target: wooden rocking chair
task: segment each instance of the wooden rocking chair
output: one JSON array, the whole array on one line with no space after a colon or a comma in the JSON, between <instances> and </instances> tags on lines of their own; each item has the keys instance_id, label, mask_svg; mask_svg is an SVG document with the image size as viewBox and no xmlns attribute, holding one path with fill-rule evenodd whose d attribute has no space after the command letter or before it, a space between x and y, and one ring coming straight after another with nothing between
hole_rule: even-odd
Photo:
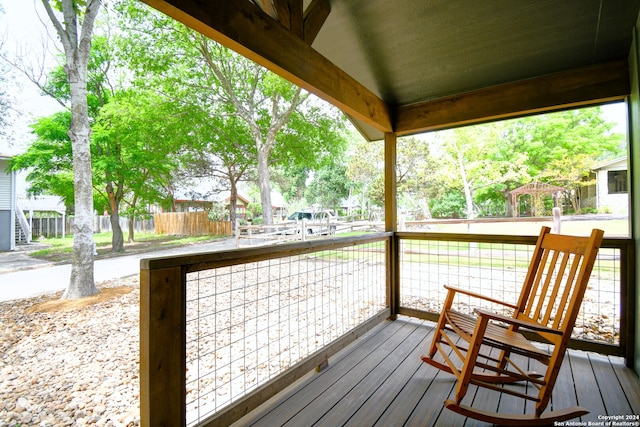
<instances>
[{"instance_id":1,"label":"wooden rocking chair","mask_svg":"<svg viewBox=\"0 0 640 427\"><path fill-rule=\"evenodd\" d=\"M522 426L546 425L584 415L589 412L580 406L543 413L549 402L603 236L603 231L594 229L589 237L581 237L551 234L549 227L542 227L517 304L512 304L464 290L444 286L448 291L428 356L421 356L424 362L455 375L457 379L455 400L445 400L445 407L465 416L499 425ZM471 384L536 402L533 414L504 414L482 410L460 404ZM453 306L455 294L462 294L513 309L512 317L475 308L473 316L457 312ZM536 360L547 366L544 374L529 372L513 363L512 354ZM536 347L520 331L532 331L550 343L551 352ZM503 384L529 382L537 393L526 394L512 387L507 389ZM496 358L490 354L493 348L500 352ZM435 360L436 352L442 357L443 362Z\"/></svg>"}]
</instances>

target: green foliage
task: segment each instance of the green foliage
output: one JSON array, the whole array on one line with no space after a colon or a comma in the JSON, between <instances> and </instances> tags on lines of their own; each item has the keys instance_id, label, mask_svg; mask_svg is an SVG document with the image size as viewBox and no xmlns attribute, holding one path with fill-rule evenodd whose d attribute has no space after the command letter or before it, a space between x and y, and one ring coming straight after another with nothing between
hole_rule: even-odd
<instances>
[{"instance_id":1,"label":"green foliage","mask_svg":"<svg viewBox=\"0 0 640 427\"><path fill-rule=\"evenodd\" d=\"M86 6L86 0L74 0L73 2L73 6L76 13L76 14L80 15L84 10ZM62 5L62 0L48 0L54 10L62 11L63 10Z\"/></svg>"},{"instance_id":2,"label":"green foliage","mask_svg":"<svg viewBox=\"0 0 640 427\"><path fill-rule=\"evenodd\" d=\"M460 191L466 198L466 209L467 215L477 212L484 215L503 215L507 213L504 208L510 201L509 190L534 181L549 183L571 190L578 196L580 188L590 184L588 177L595 161L621 156L625 150L624 137L611 132L613 124L605 122L599 107L532 116L501 122L462 128L437 133L432 140L437 152L442 154L438 163L438 172L435 180L437 189L448 191ZM580 210L579 199L573 196L571 202L576 212Z\"/></svg>"},{"instance_id":3,"label":"green foliage","mask_svg":"<svg viewBox=\"0 0 640 427\"><path fill-rule=\"evenodd\" d=\"M246 208L247 217L251 219L254 219L262 215L262 205L259 203L250 203L246 206L245 210Z\"/></svg>"},{"instance_id":4,"label":"green foliage","mask_svg":"<svg viewBox=\"0 0 640 427\"><path fill-rule=\"evenodd\" d=\"M180 142L184 141L182 122L175 120L177 111L176 107L153 92L133 91L124 91L117 94L101 109L94 123L91 143L94 190L94 207L100 211L110 206L109 196L105 190L107 185L122 189L122 199L126 204L127 213L134 216L142 214L138 207L167 199L167 186L176 167L175 154ZM52 194L62 196L67 207L71 207L73 202L73 169L71 143L68 135L71 119L70 112L64 111L38 120L32 127L37 138L24 154L14 157L11 164L12 170L29 169L27 180L30 184L29 193L34 194Z\"/></svg>"},{"instance_id":5,"label":"green foliage","mask_svg":"<svg viewBox=\"0 0 640 427\"><path fill-rule=\"evenodd\" d=\"M430 207L432 215L439 218L461 218L465 216L465 212L466 206L463 194L461 192L449 191L440 197L433 200Z\"/></svg>"},{"instance_id":6,"label":"green foliage","mask_svg":"<svg viewBox=\"0 0 640 427\"><path fill-rule=\"evenodd\" d=\"M370 208L377 207L383 207L385 200L385 190L384 175L377 175L374 179L370 184L367 194L369 198L371 204Z\"/></svg>"},{"instance_id":7,"label":"green foliage","mask_svg":"<svg viewBox=\"0 0 640 427\"><path fill-rule=\"evenodd\" d=\"M10 163L11 170L17 170L28 169L26 179L29 184L28 193L33 195L51 194L61 196L68 210L72 210L74 199L72 150L71 141L68 135L71 119L71 113L67 110L37 120L31 127L37 138L27 149L24 153L13 157Z\"/></svg>"},{"instance_id":8,"label":"green foliage","mask_svg":"<svg viewBox=\"0 0 640 427\"><path fill-rule=\"evenodd\" d=\"M112 88L108 78L108 71L110 70L113 60L112 56L113 52L107 37L94 35L92 39L92 46L87 67L87 92L88 114L91 119L95 119L104 105L108 103L112 95ZM65 66L61 64L54 68L48 73L46 82L42 90L63 105L69 105L71 98L70 88L67 73L65 70Z\"/></svg>"},{"instance_id":9,"label":"green foliage","mask_svg":"<svg viewBox=\"0 0 640 427\"><path fill-rule=\"evenodd\" d=\"M176 153L186 134L177 106L154 92L138 90L121 91L102 109L94 126L93 139L94 175L98 182L99 188L110 181L115 186L122 186L124 192L129 195L124 201L137 215L137 206L160 202L168 197L167 184L171 183L171 176L177 165Z\"/></svg>"},{"instance_id":10,"label":"green foliage","mask_svg":"<svg viewBox=\"0 0 640 427\"><path fill-rule=\"evenodd\" d=\"M478 210L479 216L505 216L505 199L503 193L495 186L490 186L488 187L481 188L475 191L474 196L475 205Z\"/></svg>"},{"instance_id":11,"label":"green foliage","mask_svg":"<svg viewBox=\"0 0 640 427\"><path fill-rule=\"evenodd\" d=\"M220 203L214 203L211 209L208 210L208 219L211 221L224 221L226 216L228 212L224 205Z\"/></svg>"},{"instance_id":12,"label":"green foliage","mask_svg":"<svg viewBox=\"0 0 640 427\"><path fill-rule=\"evenodd\" d=\"M261 216L257 216L259 217L254 217L252 220L252 225L263 225L264 223L264 218Z\"/></svg>"},{"instance_id":13,"label":"green foliage","mask_svg":"<svg viewBox=\"0 0 640 427\"><path fill-rule=\"evenodd\" d=\"M307 167L299 166L292 164L282 164L272 168L271 180L279 187L286 202L292 203L303 198L306 187L306 181L309 175L309 170Z\"/></svg>"},{"instance_id":14,"label":"green foliage","mask_svg":"<svg viewBox=\"0 0 640 427\"><path fill-rule=\"evenodd\" d=\"M316 173L313 180L306 189L305 196L309 203L316 204L323 208L335 208L339 207L342 200L348 196L349 192L349 183L346 177L346 167L338 163L328 163Z\"/></svg>"},{"instance_id":15,"label":"green foliage","mask_svg":"<svg viewBox=\"0 0 640 427\"><path fill-rule=\"evenodd\" d=\"M242 180L260 180L260 188L269 196L269 168L275 169L279 184L293 193L293 185L305 182L299 172L319 169L328 157L341 156L347 144L342 136L344 117L334 108L321 103L288 81L205 37L139 3L121 2L116 4L116 9L121 11L121 26L128 29L117 44L118 55L131 69L137 86L152 86L190 105L189 119L194 140L184 144L186 155L184 165L190 165L185 174L192 176L212 176L229 182L227 188Z\"/></svg>"}]
</instances>

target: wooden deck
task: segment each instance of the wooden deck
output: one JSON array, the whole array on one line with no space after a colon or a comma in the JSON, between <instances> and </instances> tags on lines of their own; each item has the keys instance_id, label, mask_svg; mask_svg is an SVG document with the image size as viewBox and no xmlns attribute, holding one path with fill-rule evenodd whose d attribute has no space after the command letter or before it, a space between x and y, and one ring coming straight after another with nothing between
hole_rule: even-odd
<instances>
[{"instance_id":1,"label":"wooden deck","mask_svg":"<svg viewBox=\"0 0 640 427\"><path fill-rule=\"evenodd\" d=\"M385 322L330 359L329 367L318 373L312 372L239 421L234 426L384 426L487 426L442 408L442 402L452 394L455 378L420 361L420 355L425 353L431 338L433 324L408 317L398 320ZM640 415L640 381L635 373L624 365L624 359L571 350L564 363L550 404L560 408L578 404L591 411L581 421L603 422L602 415ZM473 388L463 402L469 403L472 394L474 402L484 408L508 412L523 412L525 404L505 394L498 396L484 389L477 390Z\"/></svg>"}]
</instances>

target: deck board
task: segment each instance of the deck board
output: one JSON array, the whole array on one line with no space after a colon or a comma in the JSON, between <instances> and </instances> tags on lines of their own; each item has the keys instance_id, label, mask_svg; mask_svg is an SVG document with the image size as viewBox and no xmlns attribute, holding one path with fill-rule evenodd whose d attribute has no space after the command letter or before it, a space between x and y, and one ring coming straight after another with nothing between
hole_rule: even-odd
<instances>
[{"instance_id":1,"label":"deck board","mask_svg":"<svg viewBox=\"0 0 640 427\"><path fill-rule=\"evenodd\" d=\"M614 371L607 356L590 353L588 355L591 362L592 369L607 413L626 414L632 414L631 408L626 399L622 399L616 398L616 393L620 386Z\"/></svg>"},{"instance_id":2,"label":"deck board","mask_svg":"<svg viewBox=\"0 0 640 427\"><path fill-rule=\"evenodd\" d=\"M390 374L379 384L380 379L373 377L372 380L375 385L361 406L355 409L353 414L343 426L357 427L365 425L373 425L378 421L379 413L379 408L386 405L388 407L392 406L395 399L390 400L389 396L399 396L402 391L419 368L415 362L425 350L431 340L432 334L424 335L424 328L417 328L413 334L419 334L408 338L412 340L413 344L408 350L411 350L400 354L396 354L399 360L396 366L390 366L389 369ZM383 372L380 376L384 376Z\"/></svg>"},{"instance_id":3,"label":"deck board","mask_svg":"<svg viewBox=\"0 0 640 427\"><path fill-rule=\"evenodd\" d=\"M598 389L598 385L592 370L590 361L587 353L579 351L574 352L568 352L569 359L571 363L571 371L573 375L573 381L575 385L576 397L579 405L591 412L583 417L582 420L591 421L598 421L598 415L605 414L606 410L601 396Z\"/></svg>"},{"instance_id":4,"label":"deck board","mask_svg":"<svg viewBox=\"0 0 640 427\"><path fill-rule=\"evenodd\" d=\"M415 319L403 317L395 321L385 321L329 360L329 366L321 372L309 374L234 424L235 427L248 426L409 426L487 426L443 408L443 401L455 394L455 377L420 361L420 355L427 352L434 324ZM570 350L564 362L552 397L551 406L556 409L578 404L591 411L582 421L597 421L599 415L625 415L640 414L640 381L635 373L625 366L621 358ZM468 393L485 408L522 412L525 405L507 394L499 395L472 386Z\"/></svg>"},{"instance_id":5,"label":"deck board","mask_svg":"<svg viewBox=\"0 0 640 427\"><path fill-rule=\"evenodd\" d=\"M321 421L325 414L330 412L337 416L341 415L338 410L332 412L332 409L340 404L344 396L348 395L352 389L364 380L368 374L386 359L391 357L400 345L404 342L406 337L415 329L415 325L406 323L403 327L363 358L349 370L347 374L339 377L324 392L295 414L293 418L283 425L289 425L293 426L304 425L309 420L314 420L321 425L329 425L334 426L340 424L325 424ZM352 398L357 396L357 394L352 394Z\"/></svg>"}]
</instances>

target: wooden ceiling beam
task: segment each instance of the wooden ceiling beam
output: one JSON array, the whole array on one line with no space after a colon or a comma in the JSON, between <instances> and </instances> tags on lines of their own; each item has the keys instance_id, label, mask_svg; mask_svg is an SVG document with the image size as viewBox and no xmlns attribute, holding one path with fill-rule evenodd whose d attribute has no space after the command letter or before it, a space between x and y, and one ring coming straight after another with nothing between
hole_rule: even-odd
<instances>
[{"instance_id":1,"label":"wooden ceiling beam","mask_svg":"<svg viewBox=\"0 0 640 427\"><path fill-rule=\"evenodd\" d=\"M278 20L283 26L294 33L298 37L302 38L304 33L303 26L303 0L273 0L277 14Z\"/></svg>"},{"instance_id":2,"label":"wooden ceiling beam","mask_svg":"<svg viewBox=\"0 0 640 427\"><path fill-rule=\"evenodd\" d=\"M342 109L346 113L354 116L383 132L392 132L392 121L389 107L383 100L321 55L302 39L292 33L266 14L257 6L249 0L230 0L213 2L206 0L141 0L145 3L212 39L230 48Z\"/></svg>"},{"instance_id":3,"label":"wooden ceiling beam","mask_svg":"<svg viewBox=\"0 0 640 427\"><path fill-rule=\"evenodd\" d=\"M328 0L312 0L311 4L307 8L304 12L304 41L311 45L329 15L331 9Z\"/></svg>"},{"instance_id":4,"label":"wooden ceiling beam","mask_svg":"<svg viewBox=\"0 0 640 427\"><path fill-rule=\"evenodd\" d=\"M516 117L537 113L585 106L625 99L630 94L629 73L627 61L617 61L491 87L457 95L399 107L396 112L396 133L403 135Z\"/></svg>"}]
</instances>

